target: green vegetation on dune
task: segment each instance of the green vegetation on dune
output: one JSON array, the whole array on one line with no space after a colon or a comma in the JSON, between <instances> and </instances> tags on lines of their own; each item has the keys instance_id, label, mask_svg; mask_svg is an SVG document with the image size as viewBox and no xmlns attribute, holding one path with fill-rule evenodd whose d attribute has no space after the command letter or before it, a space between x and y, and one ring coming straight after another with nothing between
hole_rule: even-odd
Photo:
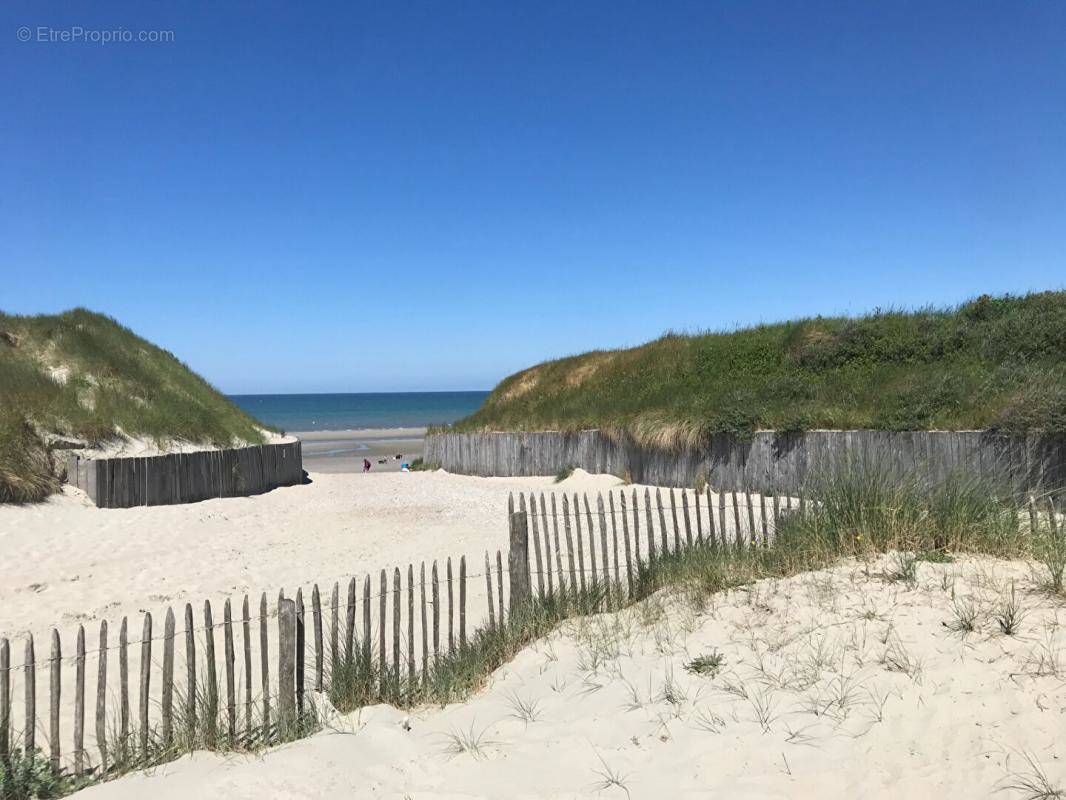
<instances>
[{"instance_id":1,"label":"green vegetation on dune","mask_svg":"<svg viewBox=\"0 0 1066 800\"><path fill-rule=\"evenodd\" d=\"M57 315L15 316L0 313L0 502L39 500L58 489L48 441L51 436L68 437L94 445L114 439L119 433L153 439L162 446L175 440L223 446L238 442L263 442L259 424L169 352L151 344L110 318L80 308Z\"/></svg>"},{"instance_id":2,"label":"green vegetation on dune","mask_svg":"<svg viewBox=\"0 0 1066 800\"><path fill-rule=\"evenodd\" d=\"M744 436L755 430L868 429L899 430L952 429L1039 430L1066 431L1066 291L1017 296L981 297L955 308L878 312L858 318L820 317L724 332L683 335L672 333L633 349L591 352L544 363L505 378L476 413L453 426L456 431L600 429L632 435L639 441L673 447L697 442L717 431Z\"/></svg>"}]
</instances>

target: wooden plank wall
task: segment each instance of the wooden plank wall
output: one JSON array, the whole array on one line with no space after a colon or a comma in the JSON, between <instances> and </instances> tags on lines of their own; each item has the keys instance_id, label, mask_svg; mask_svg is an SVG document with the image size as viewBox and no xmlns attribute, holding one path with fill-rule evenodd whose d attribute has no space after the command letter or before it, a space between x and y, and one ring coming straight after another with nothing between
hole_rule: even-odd
<instances>
[{"instance_id":1,"label":"wooden plank wall","mask_svg":"<svg viewBox=\"0 0 1066 800\"><path fill-rule=\"evenodd\" d=\"M979 431L886 432L882 431L817 431L789 434L758 432L745 441L727 434L715 434L705 447L672 451L645 447L625 438L612 437L595 430L572 433L550 432L448 433L426 436L424 459L452 472L484 476L520 476L551 475L567 467L580 467L590 472L626 475L635 483L689 488L705 478L716 489L731 491L755 487L777 492L799 492L815 477L827 469L866 462L897 476L919 474L933 482L961 469L1021 492L1062 492L1066 482L1066 434L1001 435Z\"/></svg>"},{"instance_id":2,"label":"wooden plank wall","mask_svg":"<svg viewBox=\"0 0 1066 800\"><path fill-rule=\"evenodd\" d=\"M146 505L162 505L193 502L216 497L246 496L301 482L303 475L301 441L238 448L129 458L83 459L75 455L69 458L67 464L67 481L86 492L97 506L105 508L121 508Z\"/></svg>"}]
</instances>

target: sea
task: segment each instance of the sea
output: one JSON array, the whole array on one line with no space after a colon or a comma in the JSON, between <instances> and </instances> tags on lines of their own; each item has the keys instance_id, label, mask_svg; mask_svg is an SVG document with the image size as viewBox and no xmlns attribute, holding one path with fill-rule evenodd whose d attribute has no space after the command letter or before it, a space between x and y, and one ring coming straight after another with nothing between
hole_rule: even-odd
<instances>
[{"instance_id":1,"label":"sea","mask_svg":"<svg viewBox=\"0 0 1066 800\"><path fill-rule=\"evenodd\" d=\"M287 432L338 431L384 428L418 427L450 423L469 415L479 408L488 395L488 391L463 391L457 392L285 394L230 395L230 399L247 412L263 422Z\"/></svg>"}]
</instances>

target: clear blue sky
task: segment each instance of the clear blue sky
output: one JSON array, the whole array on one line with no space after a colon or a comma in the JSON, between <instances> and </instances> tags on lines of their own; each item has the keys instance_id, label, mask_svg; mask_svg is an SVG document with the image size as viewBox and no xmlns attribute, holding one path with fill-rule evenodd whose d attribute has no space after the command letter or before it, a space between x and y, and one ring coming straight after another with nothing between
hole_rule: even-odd
<instances>
[{"instance_id":1,"label":"clear blue sky","mask_svg":"<svg viewBox=\"0 0 1066 800\"><path fill-rule=\"evenodd\" d=\"M0 309L23 314L83 306L108 313L177 354L225 390L235 392L469 389L490 387L507 373L548 357L644 341L668 329L719 328L802 315L955 302L977 294L1064 287L1066 280L1066 1L936 2L476 3L202 3L5 2L0 10L0 175ZM37 41L39 29L173 30L173 43Z\"/></svg>"}]
</instances>

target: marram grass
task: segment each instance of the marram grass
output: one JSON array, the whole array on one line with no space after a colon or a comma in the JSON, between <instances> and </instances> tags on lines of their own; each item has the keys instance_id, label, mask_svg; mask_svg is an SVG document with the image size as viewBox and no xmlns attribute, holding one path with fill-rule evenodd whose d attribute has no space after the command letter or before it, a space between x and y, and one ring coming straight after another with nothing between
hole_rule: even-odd
<instances>
[{"instance_id":1,"label":"marram grass","mask_svg":"<svg viewBox=\"0 0 1066 800\"><path fill-rule=\"evenodd\" d=\"M667 335L639 347L585 353L539 364L504 379L474 414L447 429L463 432L601 429L609 435L628 436L645 445L668 449L700 444L716 431L745 436L756 430L797 431L818 429L1066 431L1066 291L1017 296L981 297L953 308L877 312L861 317L817 317L723 332Z\"/></svg>"},{"instance_id":2,"label":"marram grass","mask_svg":"<svg viewBox=\"0 0 1066 800\"><path fill-rule=\"evenodd\" d=\"M127 435L146 437L162 444L177 439L220 446L239 442L262 443L262 426L170 353L150 343L110 318L80 308L57 315L16 316L0 313L0 502L37 501L58 490L56 462L64 451L54 450L49 440L54 435L98 444L114 438L120 430Z\"/></svg>"}]
</instances>

